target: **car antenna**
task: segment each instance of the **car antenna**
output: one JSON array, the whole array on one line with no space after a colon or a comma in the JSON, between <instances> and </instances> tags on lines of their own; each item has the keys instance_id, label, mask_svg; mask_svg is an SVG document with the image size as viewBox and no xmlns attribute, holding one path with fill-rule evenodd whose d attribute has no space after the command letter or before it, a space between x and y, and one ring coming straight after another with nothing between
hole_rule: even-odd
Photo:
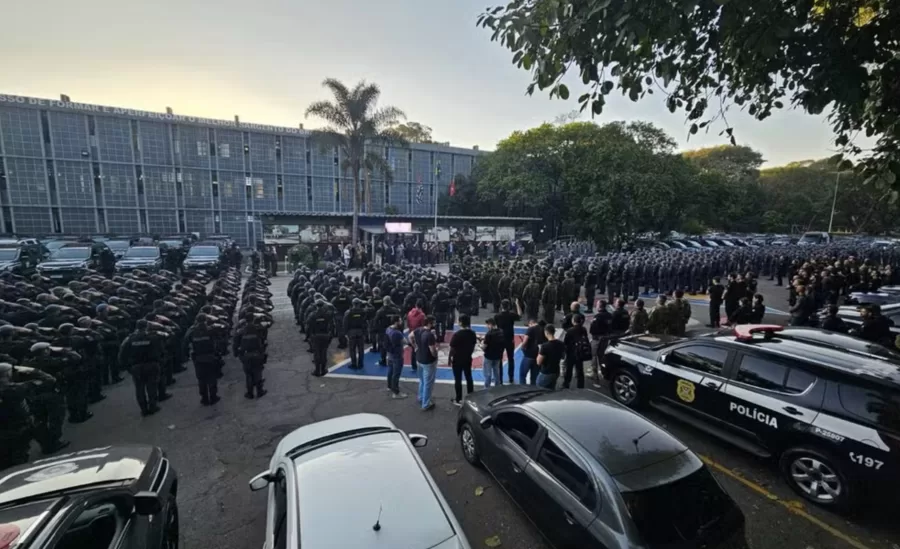
<instances>
[{"instance_id":1,"label":"car antenna","mask_svg":"<svg viewBox=\"0 0 900 549\"><path fill-rule=\"evenodd\" d=\"M372 529L377 532L380 531L381 527L380 523L380 519L382 511L382 505L380 505L379 510L378 517L375 524L373 525Z\"/></svg>"},{"instance_id":2,"label":"car antenna","mask_svg":"<svg viewBox=\"0 0 900 549\"><path fill-rule=\"evenodd\" d=\"M638 437L633 440L633 443L635 446L637 450L638 448L639 443L642 438L650 433L650 429Z\"/></svg>"}]
</instances>

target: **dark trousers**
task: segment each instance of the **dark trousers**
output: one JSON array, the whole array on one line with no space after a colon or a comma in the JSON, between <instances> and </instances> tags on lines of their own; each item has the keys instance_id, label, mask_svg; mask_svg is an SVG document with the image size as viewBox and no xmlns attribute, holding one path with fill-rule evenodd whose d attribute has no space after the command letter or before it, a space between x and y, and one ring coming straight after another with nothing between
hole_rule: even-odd
<instances>
[{"instance_id":1,"label":"dark trousers","mask_svg":"<svg viewBox=\"0 0 900 549\"><path fill-rule=\"evenodd\" d=\"M201 398L201 402L207 403L216 399L218 389L217 385L218 377L218 360L214 357L196 357L193 359L195 370L195 374L198 381L198 387Z\"/></svg>"},{"instance_id":2,"label":"dark trousers","mask_svg":"<svg viewBox=\"0 0 900 549\"><path fill-rule=\"evenodd\" d=\"M246 355L241 358L245 379L246 393L252 395L255 388L257 396L261 396L263 389L262 377L263 365L263 359L261 355ZM324 347L327 349L327 345Z\"/></svg>"},{"instance_id":3,"label":"dark trousers","mask_svg":"<svg viewBox=\"0 0 900 549\"><path fill-rule=\"evenodd\" d=\"M315 372L320 374L324 374L327 368L327 354L328 348L332 339L330 335L314 335L312 337L314 358Z\"/></svg>"},{"instance_id":4,"label":"dark trousers","mask_svg":"<svg viewBox=\"0 0 900 549\"><path fill-rule=\"evenodd\" d=\"M29 401L29 407L33 415L34 425L33 431L35 440L39 443L44 454L50 453L56 449L62 435L62 426L65 416L65 406L63 396L53 390L37 395Z\"/></svg>"},{"instance_id":5,"label":"dark trousers","mask_svg":"<svg viewBox=\"0 0 900 549\"><path fill-rule=\"evenodd\" d=\"M447 329L451 319L451 314L447 312L435 312L435 331L438 343L443 343Z\"/></svg>"},{"instance_id":6,"label":"dark trousers","mask_svg":"<svg viewBox=\"0 0 900 549\"><path fill-rule=\"evenodd\" d=\"M465 375L467 394L471 394L474 390L472 371L472 362L469 356L464 358L454 358L452 369L454 377L455 397L457 401L462 401L462 379Z\"/></svg>"},{"instance_id":7,"label":"dark trousers","mask_svg":"<svg viewBox=\"0 0 900 549\"><path fill-rule=\"evenodd\" d=\"M515 351L515 345L513 340L509 340L505 342L505 351L507 360L508 383L514 383L515 373L515 361L514 357ZM501 375L502 377L502 370Z\"/></svg>"},{"instance_id":8,"label":"dark trousers","mask_svg":"<svg viewBox=\"0 0 900 549\"><path fill-rule=\"evenodd\" d=\"M381 333L376 335L379 342L380 362L381 366L388 366L387 357L387 337L385 333Z\"/></svg>"},{"instance_id":9,"label":"dark trousers","mask_svg":"<svg viewBox=\"0 0 900 549\"><path fill-rule=\"evenodd\" d=\"M365 341L364 335L360 333L361 334L352 334L348 336L350 360L351 360L351 369L361 369L364 365Z\"/></svg>"},{"instance_id":10,"label":"dark trousers","mask_svg":"<svg viewBox=\"0 0 900 549\"><path fill-rule=\"evenodd\" d=\"M570 386L572 378L573 370L575 371L576 381L576 388L584 388L585 384L584 365L583 361L579 360L571 361L567 358L565 361L565 371L564 375L563 388L568 389Z\"/></svg>"},{"instance_id":11,"label":"dark trousers","mask_svg":"<svg viewBox=\"0 0 900 549\"><path fill-rule=\"evenodd\" d=\"M147 412L152 409L156 408L158 400L158 392L160 373L160 367L158 363L146 363L133 366L131 370L132 376L134 382L137 401L142 412Z\"/></svg>"},{"instance_id":12,"label":"dark trousers","mask_svg":"<svg viewBox=\"0 0 900 549\"><path fill-rule=\"evenodd\" d=\"M709 309L709 320L710 326L715 327L720 326L721 312L721 302L710 302Z\"/></svg>"},{"instance_id":13,"label":"dark trousers","mask_svg":"<svg viewBox=\"0 0 900 549\"><path fill-rule=\"evenodd\" d=\"M601 338L595 339L591 341L593 356L592 364L594 380L599 382L601 375L601 367L603 363L603 358L609 343L609 339L602 337Z\"/></svg>"},{"instance_id":14,"label":"dark trousers","mask_svg":"<svg viewBox=\"0 0 900 549\"><path fill-rule=\"evenodd\" d=\"M87 417L88 405L88 377L84 372L79 372L73 379L69 380L65 388L66 405L67 405L70 422L84 421Z\"/></svg>"}]
</instances>

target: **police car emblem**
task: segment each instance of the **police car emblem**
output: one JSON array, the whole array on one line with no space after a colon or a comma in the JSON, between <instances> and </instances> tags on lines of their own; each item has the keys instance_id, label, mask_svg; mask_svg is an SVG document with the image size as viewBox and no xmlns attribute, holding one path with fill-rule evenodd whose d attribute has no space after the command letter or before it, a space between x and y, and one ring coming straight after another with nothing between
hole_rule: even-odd
<instances>
[{"instance_id":1,"label":"police car emblem","mask_svg":"<svg viewBox=\"0 0 900 549\"><path fill-rule=\"evenodd\" d=\"M695 399L695 386L692 382L684 380L678 380L677 385L677 396L683 401L688 403L692 403Z\"/></svg>"}]
</instances>

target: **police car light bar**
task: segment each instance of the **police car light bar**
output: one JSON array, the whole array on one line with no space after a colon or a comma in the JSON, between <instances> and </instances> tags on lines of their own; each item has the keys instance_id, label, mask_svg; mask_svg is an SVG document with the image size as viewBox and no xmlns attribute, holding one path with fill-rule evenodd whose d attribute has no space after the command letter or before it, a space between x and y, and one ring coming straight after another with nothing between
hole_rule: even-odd
<instances>
[{"instance_id":1,"label":"police car light bar","mask_svg":"<svg viewBox=\"0 0 900 549\"><path fill-rule=\"evenodd\" d=\"M740 341L751 341L753 338L753 334L760 333L770 336L775 333L783 330L783 326L777 325L753 324L735 326L734 331L735 338Z\"/></svg>"}]
</instances>

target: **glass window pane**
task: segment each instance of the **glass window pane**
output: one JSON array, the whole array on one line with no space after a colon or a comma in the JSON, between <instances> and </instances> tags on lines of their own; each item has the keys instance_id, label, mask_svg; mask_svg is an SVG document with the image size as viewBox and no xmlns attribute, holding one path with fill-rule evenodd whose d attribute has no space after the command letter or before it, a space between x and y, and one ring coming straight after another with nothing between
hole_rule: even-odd
<instances>
[{"instance_id":1,"label":"glass window pane","mask_svg":"<svg viewBox=\"0 0 900 549\"><path fill-rule=\"evenodd\" d=\"M737 381L765 389L774 390L781 390L784 384L788 369L784 366L762 358L751 356L744 356L741 361L740 367L737 377Z\"/></svg>"},{"instance_id":2,"label":"glass window pane","mask_svg":"<svg viewBox=\"0 0 900 549\"><path fill-rule=\"evenodd\" d=\"M728 355L728 350L705 346L690 346L684 347L672 352L668 361L681 366L695 370L720 375Z\"/></svg>"},{"instance_id":3,"label":"glass window pane","mask_svg":"<svg viewBox=\"0 0 900 549\"><path fill-rule=\"evenodd\" d=\"M537 462L551 475L570 490L587 508L593 508L596 498L591 480L586 472L578 465L557 445L548 437L543 444L538 456Z\"/></svg>"},{"instance_id":4,"label":"glass window pane","mask_svg":"<svg viewBox=\"0 0 900 549\"><path fill-rule=\"evenodd\" d=\"M536 422L525 415L513 412L509 412L498 415L495 424L497 428L508 436L519 446L526 452L538 430L538 426Z\"/></svg>"}]
</instances>

